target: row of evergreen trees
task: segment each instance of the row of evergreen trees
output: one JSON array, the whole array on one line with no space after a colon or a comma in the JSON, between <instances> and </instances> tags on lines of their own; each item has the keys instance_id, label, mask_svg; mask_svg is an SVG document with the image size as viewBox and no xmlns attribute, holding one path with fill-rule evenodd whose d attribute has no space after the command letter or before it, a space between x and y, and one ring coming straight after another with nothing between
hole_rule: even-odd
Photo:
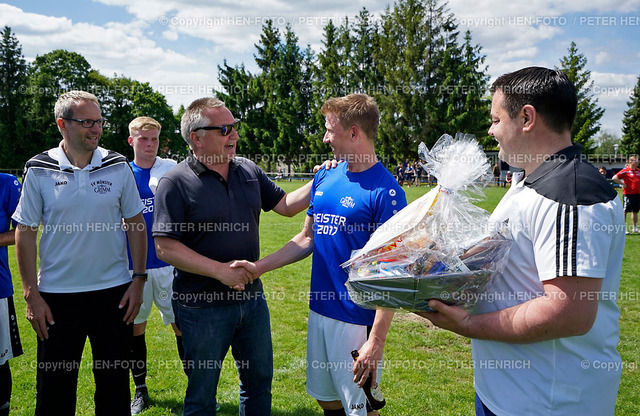
<instances>
[{"instance_id":1,"label":"row of evergreen trees","mask_svg":"<svg viewBox=\"0 0 640 416\"><path fill-rule=\"evenodd\" d=\"M287 163L300 170L324 159L329 149L322 142L325 121L318 109L327 98L362 91L376 98L382 116L376 148L383 159L391 163L416 156L417 143L423 141L430 147L442 134L473 133L488 150L496 145L488 135L490 99L487 70L480 46L473 44L470 32L460 33L454 15L437 0L400 0L375 18L364 8L352 21L345 19L339 27L330 22L325 26L321 52L301 48L290 26L282 32L270 22L265 23L254 57L259 71L254 74L245 69L244 63L230 65L225 61L219 68L218 79L225 92L215 92L237 117L241 117L239 152L262 162L268 170L275 168L271 163L276 160ZM149 85L123 76L106 77L97 71L78 53L58 50L39 56L30 64L26 65L19 43L9 28L5 26L0 44L0 168L20 168L29 157L45 149L56 146L60 138L52 116L54 102L61 93L70 89L81 89L96 93L103 106L103 115L111 122L103 134L102 145L131 157L131 150L126 142L128 121L140 115L150 115L163 123L163 153L179 157L186 154L186 146L177 133L183 106L175 115L164 97ZM580 102L572 137L590 152L603 113L591 91L593 86L585 59L572 42L566 56L558 62L578 88ZM637 153L640 149L639 93L637 88L625 117L621 153Z\"/></svg>"},{"instance_id":2,"label":"row of evergreen trees","mask_svg":"<svg viewBox=\"0 0 640 416\"><path fill-rule=\"evenodd\" d=\"M300 161L301 155L327 152L323 144L324 120L318 109L328 97L363 91L376 99L381 110L381 123L377 140L377 151L391 161L416 156L417 146L422 140L430 146L444 133L454 134L460 131L475 134L488 145L486 132L489 126L489 111L488 78L479 46L473 45L468 30L460 44L454 15L435 1L405 1L396 3L393 9L388 8L377 20L364 8L352 22L347 19L338 27L331 22L324 28L323 48L317 55L309 48L301 49L291 27L286 27L283 35L269 22L264 26L255 57L259 72L251 75L243 65L229 66L226 61L219 69L219 80L228 94L219 94L234 113L242 116L245 121L241 131L241 148L250 154L281 155L285 161Z\"/></svg>"}]
</instances>

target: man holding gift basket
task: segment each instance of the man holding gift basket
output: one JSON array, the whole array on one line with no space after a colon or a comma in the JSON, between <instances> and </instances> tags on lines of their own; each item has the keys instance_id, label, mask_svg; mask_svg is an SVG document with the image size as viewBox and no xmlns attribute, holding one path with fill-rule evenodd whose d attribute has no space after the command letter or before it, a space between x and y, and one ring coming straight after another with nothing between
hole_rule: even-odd
<instances>
[{"instance_id":1,"label":"man holding gift basket","mask_svg":"<svg viewBox=\"0 0 640 416\"><path fill-rule=\"evenodd\" d=\"M345 161L332 170L320 170L314 179L310 204L303 230L280 250L256 262L257 272L261 274L301 259L313 253L307 345L307 392L317 400L326 415L377 415L361 388L370 376L373 381L374 390L380 379L379 366L387 333L393 317L393 311L362 309L350 299L345 284L347 273L340 265L349 258L352 251L363 246L378 226L406 206L406 199L403 191L394 178L378 160L375 153L374 141L379 123L379 110L374 100L365 94L351 94L344 97L332 98L325 102L321 110L326 119L324 142L330 145L336 159ZM359 350L359 357L353 365L351 355L352 350Z\"/></svg>"},{"instance_id":2,"label":"man holding gift basket","mask_svg":"<svg viewBox=\"0 0 640 416\"><path fill-rule=\"evenodd\" d=\"M620 334L618 320L620 313L616 303L620 280L625 231L623 210L616 191L583 156L579 146L572 145L570 133L577 106L576 90L563 71L532 67L501 76L493 84L492 125L488 132L498 141L500 158L512 166L524 169L524 175L514 175L512 185L490 218L495 224L508 222L513 238L513 244L502 275L494 277L487 296L480 299L472 316L462 308L431 299L428 305L436 312L419 312L436 325L472 339L477 415L613 415L622 368L620 356L616 349Z\"/></svg>"}]
</instances>

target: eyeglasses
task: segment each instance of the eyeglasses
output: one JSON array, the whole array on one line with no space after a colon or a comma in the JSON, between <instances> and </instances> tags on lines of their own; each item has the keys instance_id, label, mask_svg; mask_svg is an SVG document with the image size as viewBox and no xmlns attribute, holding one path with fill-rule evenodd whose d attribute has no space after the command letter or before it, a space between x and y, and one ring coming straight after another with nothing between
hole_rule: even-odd
<instances>
[{"instance_id":1,"label":"eyeglasses","mask_svg":"<svg viewBox=\"0 0 640 416\"><path fill-rule=\"evenodd\" d=\"M219 126L207 126L199 127L193 130L194 132L200 130L221 130L221 134L224 136L228 136L232 131L232 129L237 129L238 124L242 120L238 119L234 119L234 123L232 124L225 125Z\"/></svg>"},{"instance_id":2,"label":"eyeglasses","mask_svg":"<svg viewBox=\"0 0 640 416\"><path fill-rule=\"evenodd\" d=\"M91 128L97 123L100 128L103 128L107 126L108 120L103 118L95 120L89 119L85 119L65 118L63 117L64 121L65 120L75 121L81 123L82 127L90 129Z\"/></svg>"}]
</instances>

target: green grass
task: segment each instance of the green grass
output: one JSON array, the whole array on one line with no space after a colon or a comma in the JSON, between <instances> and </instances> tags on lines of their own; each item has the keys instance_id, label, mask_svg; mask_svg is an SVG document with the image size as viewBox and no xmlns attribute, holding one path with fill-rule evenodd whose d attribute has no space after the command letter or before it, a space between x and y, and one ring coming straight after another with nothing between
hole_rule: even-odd
<instances>
[{"instance_id":1,"label":"green grass","mask_svg":"<svg viewBox=\"0 0 640 416\"><path fill-rule=\"evenodd\" d=\"M383 387L388 403L381 414L394 416L437 415L473 415L474 392L469 339L432 327L426 321L411 314L398 313L389 333L385 351L386 368L383 374ZM281 416L322 415L319 407L305 392L305 376L306 324L308 311L308 293L311 259L303 261L266 274L263 278L266 295L270 306L274 352L273 414ZM616 411L616 415L640 415L640 376L638 368L640 361L640 278L640 235L627 236L619 303L621 314L621 338L619 348L624 364ZM152 312L147 331L149 362L147 383L151 397L151 407L143 415L160 415L181 414L186 380L178 360L174 337L170 327L163 327L158 312ZM14 384L11 415L32 415L35 401L36 336L24 316L24 301L15 262L15 251L10 248L10 261L16 293L15 300L25 355L11 360ZM289 219L270 212L261 216L261 250L263 255L275 251L301 229L305 213ZM220 380L218 400L223 404L221 415L237 415L238 397L238 378L229 353ZM93 415L93 381L90 369L90 351L87 346L79 379L77 415ZM487 188L487 199L478 205L491 211L505 192L505 188ZM405 188L409 202L424 194L428 188ZM298 182L278 182L289 192L302 184Z\"/></svg>"}]
</instances>

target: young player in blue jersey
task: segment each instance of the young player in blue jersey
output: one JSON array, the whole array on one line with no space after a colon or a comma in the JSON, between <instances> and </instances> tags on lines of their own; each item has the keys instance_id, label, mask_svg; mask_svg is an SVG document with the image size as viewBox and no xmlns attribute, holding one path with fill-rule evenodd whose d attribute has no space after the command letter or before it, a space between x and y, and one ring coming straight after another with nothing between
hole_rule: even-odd
<instances>
[{"instance_id":1,"label":"young player in blue jersey","mask_svg":"<svg viewBox=\"0 0 640 416\"><path fill-rule=\"evenodd\" d=\"M307 392L317 400L326 415L378 415L377 411L368 411L365 395L361 387L369 376L378 383L380 379L379 367L388 330L393 317L393 312L382 310L375 311L362 309L350 300L346 287L347 272L339 266L350 258L351 252L364 246L375 229L407 204L403 191L389 171L379 162L375 154L374 141L379 123L379 111L374 99L364 94L351 94L344 97L329 99L320 110L326 118L324 142L330 145L336 159L345 161L332 170L320 170L314 179L309 207L303 230L280 250L256 262L256 273L261 274L301 259L313 252L307 346ZM355 365L351 364L351 350L359 350L359 357Z\"/></svg>"},{"instance_id":2,"label":"young player in blue jersey","mask_svg":"<svg viewBox=\"0 0 640 416\"><path fill-rule=\"evenodd\" d=\"M130 121L128 143L132 146L134 153L134 159L130 164L134 174L140 196L144 206L143 214L147 228L147 243L148 241L146 268L148 275L148 281L143 292L143 302L139 313L134 321L133 339L131 347L131 357L133 363L131 370L135 386L135 392L131 405L131 413L137 415L149 406L149 396L146 384L147 364L147 351L145 339L146 324L154 303L160 312L164 325L171 325L175 333L177 346L180 358L183 359L184 353L181 332L177 329L171 302L173 275L173 267L158 259L151 233L153 223L155 190L161 177L177 164L175 160L157 157L159 146L159 140L161 129L161 124L151 117L142 116ZM133 270L129 252L129 270Z\"/></svg>"},{"instance_id":3,"label":"young player in blue jersey","mask_svg":"<svg viewBox=\"0 0 640 416\"><path fill-rule=\"evenodd\" d=\"M11 228L11 222L14 226L18 225L10 219L16 208L20 193L20 184L16 176L0 173L0 387L0 416L9 415L12 384L11 373L8 360L22 354L21 345L13 300L13 289L10 270L8 262L8 251L7 246L15 244L15 228Z\"/></svg>"}]
</instances>

